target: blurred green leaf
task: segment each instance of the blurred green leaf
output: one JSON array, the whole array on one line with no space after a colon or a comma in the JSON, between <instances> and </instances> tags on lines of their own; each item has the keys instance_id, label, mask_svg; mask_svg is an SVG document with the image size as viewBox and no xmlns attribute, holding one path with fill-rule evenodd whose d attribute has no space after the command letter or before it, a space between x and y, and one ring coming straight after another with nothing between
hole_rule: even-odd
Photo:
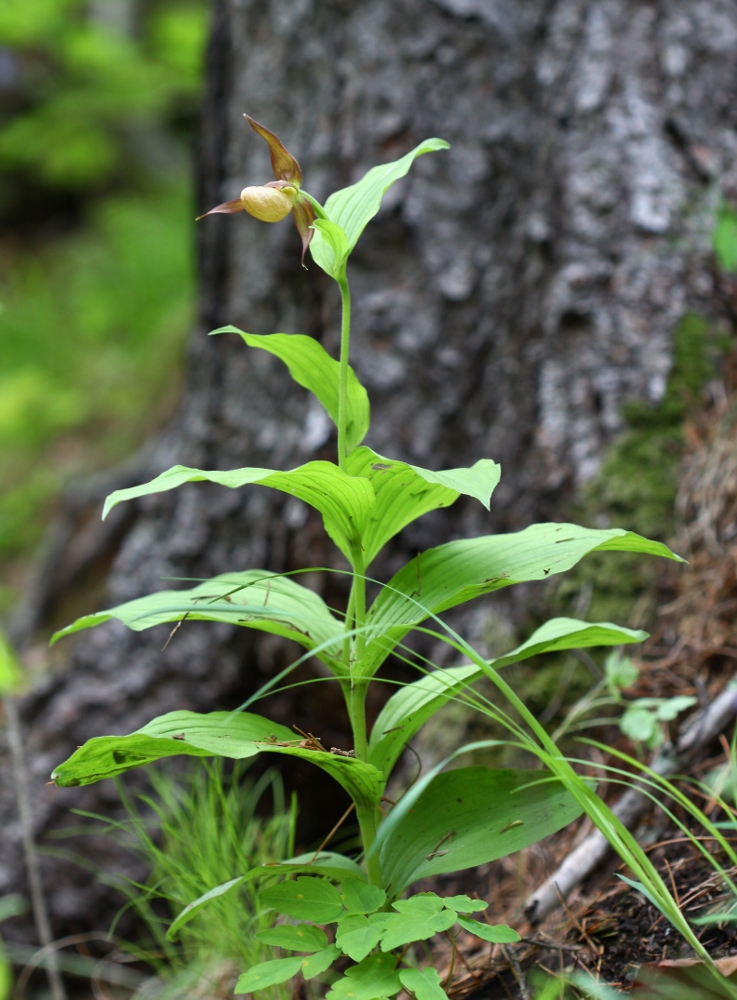
<instances>
[{"instance_id":1,"label":"blurred green leaf","mask_svg":"<svg viewBox=\"0 0 737 1000\"><path fill-rule=\"evenodd\" d=\"M715 252L720 265L726 271L737 271L737 212L724 208L719 214L713 236L713 243Z\"/></svg>"}]
</instances>

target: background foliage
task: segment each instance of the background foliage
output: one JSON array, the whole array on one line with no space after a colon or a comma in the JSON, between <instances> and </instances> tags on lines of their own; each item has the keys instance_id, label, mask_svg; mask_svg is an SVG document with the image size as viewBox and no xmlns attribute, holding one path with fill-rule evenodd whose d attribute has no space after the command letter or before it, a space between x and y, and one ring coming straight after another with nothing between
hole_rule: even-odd
<instances>
[{"instance_id":1,"label":"background foliage","mask_svg":"<svg viewBox=\"0 0 737 1000\"><path fill-rule=\"evenodd\" d=\"M0 566L5 582L0 592L0 612L9 606L22 582L22 558L39 539L61 488L71 478L121 460L170 410L176 395L181 348L193 314L194 284L190 147L200 88L208 8L207 0L8 0L0 9L0 364Z\"/></svg>"}]
</instances>

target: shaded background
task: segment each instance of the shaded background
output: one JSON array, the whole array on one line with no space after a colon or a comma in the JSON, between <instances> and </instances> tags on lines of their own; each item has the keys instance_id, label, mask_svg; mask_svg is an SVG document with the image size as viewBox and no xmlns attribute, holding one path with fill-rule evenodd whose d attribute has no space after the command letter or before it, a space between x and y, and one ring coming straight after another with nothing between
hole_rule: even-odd
<instances>
[{"instance_id":1,"label":"shaded background","mask_svg":"<svg viewBox=\"0 0 737 1000\"><path fill-rule=\"evenodd\" d=\"M379 451L439 469L493 456L504 470L490 515L462 503L406 529L375 569L384 576L428 544L463 535L521 528L537 519L573 516L590 525L623 524L658 537L669 537L685 413L713 376L733 333L734 202L737 197L737 10L729 0L528 0L373 0L364 3L219 0L211 6L154 4L40 5L34 15L9 14L4 28L7 127L0 142L9 195L1 210L14 227L0 332L3 357L0 433L8 435L1 468L6 610L24 593L10 624L37 679L24 704L40 834L67 819L69 806L111 808L109 782L81 792L43 788L48 772L75 745L100 732L126 732L170 708L223 708L237 704L291 655L279 642L218 626L187 625L163 654L166 631L134 635L112 624L49 656L43 642L51 627L87 610L160 588L162 576L208 576L236 567L339 566L312 514L300 504L256 489L237 493L198 485L119 508L101 530L96 517L104 494L179 462L202 467L288 466L334 453L327 421L270 357L252 357L235 338L205 339L206 331L227 321L256 332L305 332L335 351L338 333L337 297L317 267L300 269L298 237L289 223L269 228L243 216L207 219L199 225L199 305L194 309L191 216L270 178L267 149L242 121L244 110L277 132L300 160L308 189L319 199L433 134L450 140L451 152L424 157L391 194L351 260L355 312L354 363L372 398L374 421L368 442ZM647 579L621 562L617 580L580 576L556 595L519 591L459 614L455 621L489 653L505 649L548 600L566 613L644 624L652 610L646 603L632 618ZM57 864L48 882L57 929L86 927L92 914L110 910L102 890L77 870ZM266 710L343 745L343 719L322 684L315 696L282 697ZM344 807L330 787L314 785L302 817L306 842ZM198 100L201 46L209 19L209 56L197 141L197 194L188 186L188 149ZM10 818L0 892L21 885L16 823ZM44 554L30 570L27 555L51 521ZM326 576L320 585L331 604L341 601L341 581ZM3 816L15 815L8 783L0 791ZM185 337L190 332L183 380L178 377ZM610 603L591 600L594 581ZM80 472L113 470L80 482Z\"/></svg>"}]
</instances>

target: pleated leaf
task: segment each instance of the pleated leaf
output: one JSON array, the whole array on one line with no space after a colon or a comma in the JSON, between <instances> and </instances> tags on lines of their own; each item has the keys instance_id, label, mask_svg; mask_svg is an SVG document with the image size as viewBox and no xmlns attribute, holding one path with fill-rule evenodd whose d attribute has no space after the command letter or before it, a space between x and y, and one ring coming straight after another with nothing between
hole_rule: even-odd
<instances>
[{"instance_id":1,"label":"pleated leaf","mask_svg":"<svg viewBox=\"0 0 737 1000\"><path fill-rule=\"evenodd\" d=\"M380 800L384 786L383 775L371 765L357 759L294 745L300 742L292 731L263 717L246 713L213 712L205 714L186 711L175 711L159 717L131 735L91 738L51 774L57 785L65 787L89 784L165 757L178 755L227 757L233 759L242 759L264 752L279 753L307 760L324 770L343 786L352 798L360 804L375 805Z\"/></svg>"},{"instance_id":2,"label":"pleated leaf","mask_svg":"<svg viewBox=\"0 0 737 1000\"><path fill-rule=\"evenodd\" d=\"M244 332L233 326L226 326L213 331L211 335L223 333L235 333L241 336L248 346L265 350L280 358L287 366L293 380L314 394L337 426L338 416L339 363L331 357L318 341L305 335L279 333L268 335L257 335ZM357 447L368 431L370 420L370 410L367 392L357 378L353 369L349 365L348 374L347 420L346 440L349 452Z\"/></svg>"},{"instance_id":3,"label":"pleated leaf","mask_svg":"<svg viewBox=\"0 0 737 1000\"><path fill-rule=\"evenodd\" d=\"M374 494L367 480L348 476L332 463L324 461L313 461L290 471L283 472L257 468L249 468L227 471L207 471L176 465L148 483L116 491L106 499L103 517L117 504L123 501L174 489L186 483L208 481L231 488L254 484L271 487L298 498L320 511L328 534L349 560L352 547L359 545L362 534L374 504Z\"/></svg>"},{"instance_id":4,"label":"pleated leaf","mask_svg":"<svg viewBox=\"0 0 737 1000\"><path fill-rule=\"evenodd\" d=\"M347 471L351 476L368 478L376 497L376 501L365 526L362 538L365 565L368 566L386 542L407 525L429 511L451 505L462 494L476 498L488 509L491 495L500 478L500 466L491 460L482 459L469 468L460 468L436 472L385 458L364 446L353 452L348 458Z\"/></svg>"},{"instance_id":5,"label":"pleated leaf","mask_svg":"<svg viewBox=\"0 0 737 1000\"><path fill-rule=\"evenodd\" d=\"M398 180L406 175L415 159L425 153L449 148L449 143L437 138L431 138L421 143L414 149L396 161L374 167L357 183L334 193L328 198L324 206L327 217L344 231L348 246L345 256L354 248L367 223L378 213L384 193ZM317 227L309 248L317 264L331 276L335 276L336 270L340 265L332 244L325 237Z\"/></svg>"},{"instance_id":6,"label":"pleated leaf","mask_svg":"<svg viewBox=\"0 0 737 1000\"><path fill-rule=\"evenodd\" d=\"M558 781L550 780L532 784L548 777L548 772L533 770L489 769L482 767L469 767L431 775L408 794L381 825L373 849L379 852L383 883L387 892L395 896L420 878L471 868L515 852L559 830L581 814L580 806Z\"/></svg>"},{"instance_id":7,"label":"pleated leaf","mask_svg":"<svg viewBox=\"0 0 737 1000\"><path fill-rule=\"evenodd\" d=\"M623 551L654 555L682 561L663 544L620 529L595 530L564 523L536 524L520 532L459 540L428 550L406 564L380 593L367 615L366 652L360 669L365 676L372 676L397 642L415 625L427 618L430 612L436 614L479 596L517 583L544 579L570 569L587 554L597 551Z\"/></svg>"},{"instance_id":8,"label":"pleated leaf","mask_svg":"<svg viewBox=\"0 0 737 1000\"><path fill-rule=\"evenodd\" d=\"M438 670L409 685L399 688L386 703L374 724L369 745L369 761L385 773L389 774L406 744L428 719L468 685L482 676L483 671L472 665ZM534 632L526 641L511 652L489 662L496 670L545 652L601 646L611 646L644 641L649 636L645 631L633 630L607 623L588 623L566 618L556 618L547 622Z\"/></svg>"},{"instance_id":9,"label":"pleated leaf","mask_svg":"<svg viewBox=\"0 0 737 1000\"><path fill-rule=\"evenodd\" d=\"M223 574L187 590L161 591L94 614L84 616L55 634L51 643L66 635L116 619L135 631L141 631L163 623L174 623L184 620L209 620L250 627L292 639L309 650L328 645L315 654L335 672L341 672L342 624L329 610L320 596L287 577L259 570Z\"/></svg>"}]
</instances>

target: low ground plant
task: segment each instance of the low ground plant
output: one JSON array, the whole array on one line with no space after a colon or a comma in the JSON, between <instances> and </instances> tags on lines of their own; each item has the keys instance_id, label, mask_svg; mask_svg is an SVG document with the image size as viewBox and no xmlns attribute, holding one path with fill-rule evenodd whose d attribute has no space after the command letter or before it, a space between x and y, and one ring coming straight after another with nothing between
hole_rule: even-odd
<instances>
[{"instance_id":1,"label":"low ground plant","mask_svg":"<svg viewBox=\"0 0 737 1000\"><path fill-rule=\"evenodd\" d=\"M110 931L115 940L120 919L130 909L137 914L142 933L135 942L121 945L127 953L154 969L155 978L142 986L143 993L160 997L199 993L221 995L224 984L232 986L233 971L268 959L270 947L259 940L257 932L271 925L270 914L260 906L254 882L244 882L234 891L221 896L184 926L174 942L165 934L172 921L191 900L230 877L232 871L273 864L295 852L296 797L288 807L279 773L270 768L258 778L248 775L249 761L238 761L230 768L221 757L212 761L190 760L188 768L148 768L149 791L133 793L122 779L117 783L127 818L114 822L95 814L79 813L103 825L95 831L109 834L143 861L150 873L143 884L112 873L101 873L102 878L123 894L127 901ZM273 998L287 997L286 987L272 989Z\"/></svg>"},{"instance_id":2,"label":"low ground plant","mask_svg":"<svg viewBox=\"0 0 737 1000\"><path fill-rule=\"evenodd\" d=\"M241 870L188 902L167 931L170 938L226 894L258 879L260 906L270 909L274 925L257 932L258 940L279 950L274 958L243 968L235 992L250 993L300 977L329 983L328 1000L389 998L404 990L421 1000L442 1000L446 996L438 971L420 964L414 945L441 933L467 933L496 944L518 941L516 930L495 922L493 904L463 895L406 894L419 879L473 867L522 849L587 813L626 862L639 885L707 963L711 961L649 859L584 778L580 776L504 676L503 668L544 652L595 646L618 646L643 640L645 633L614 625L559 618L547 622L517 648L494 660L485 658L439 617L446 610L500 589L566 572L591 552L632 552L679 560L666 546L622 529L596 530L565 523L535 524L520 532L452 541L420 552L386 582L375 580L370 567L384 545L412 521L465 495L488 507L501 473L495 461L483 457L471 467L436 471L380 455L362 443L369 429L368 395L349 363L351 303L346 264L364 228L379 209L386 189L408 173L417 156L449 148L441 139L428 139L397 161L372 168L360 182L331 195L323 206L303 189L301 167L273 133L249 118L250 126L269 144L275 181L244 189L240 197L210 210L217 213L247 212L273 223L293 214L305 253L338 284L342 303L340 358L332 359L317 341L299 334L253 334L228 326L214 333L240 336L248 348L268 351L286 364L293 379L315 395L337 426L337 462L312 461L290 471L250 468L220 472L176 466L146 484L111 494L104 513L117 503L205 480L233 489L258 484L295 496L321 512L326 532L344 556L352 584L346 610L338 613L294 576L256 568L238 568L186 590L165 590L80 619L56 637L118 619L134 630L197 619L237 624L295 640L305 653L238 710L206 713L174 710L129 735L94 737L57 768L52 776L58 786L84 785L172 755L244 759L262 753L297 756L321 768L349 793L360 831L361 850L353 857L324 849ZM506 728L508 741L534 756L539 766L531 770L455 766L456 758L499 741L461 745L393 803L385 798L386 785L405 747L423 724L453 698L478 707ZM307 657L318 658L342 691L354 744L348 748L326 747L311 733L298 733L247 709ZM397 688L369 732L365 708L368 688L391 653L407 657L419 670L417 681ZM449 644L466 663L442 670L411 654L403 639L414 630L423 630ZM474 691L473 683L482 678L490 679L499 697L492 700ZM368 605L366 584L378 585L377 597Z\"/></svg>"}]
</instances>

